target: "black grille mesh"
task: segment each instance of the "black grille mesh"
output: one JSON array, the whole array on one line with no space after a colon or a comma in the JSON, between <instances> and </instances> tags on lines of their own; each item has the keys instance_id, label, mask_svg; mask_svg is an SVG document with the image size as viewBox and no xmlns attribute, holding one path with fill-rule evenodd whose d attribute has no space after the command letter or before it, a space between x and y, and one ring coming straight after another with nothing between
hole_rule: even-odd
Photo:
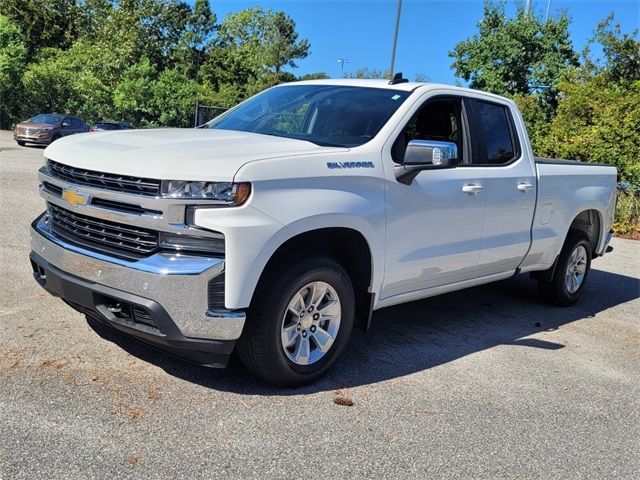
<instances>
[{"instance_id":1,"label":"black grille mesh","mask_svg":"<svg viewBox=\"0 0 640 480\"><path fill-rule=\"evenodd\" d=\"M72 243L95 250L131 259L137 259L151 254L158 249L158 232L139 228L129 225L117 223L86 216L69 211L50 203L48 209L51 219L52 230L57 235Z\"/></svg>"}]
</instances>

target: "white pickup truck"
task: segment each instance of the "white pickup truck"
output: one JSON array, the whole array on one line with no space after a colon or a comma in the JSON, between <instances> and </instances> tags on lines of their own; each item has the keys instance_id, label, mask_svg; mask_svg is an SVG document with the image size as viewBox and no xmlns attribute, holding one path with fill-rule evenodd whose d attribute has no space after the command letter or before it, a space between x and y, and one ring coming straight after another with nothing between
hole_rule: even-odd
<instances>
[{"instance_id":1,"label":"white pickup truck","mask_svg":"<svg viewBox=\"0 0 640 480\"><path fill-rule=\"evenodd\" d=\"M260 93L198 129L162 129L82 134L59 140L43 151L46 161L39 174L46 211L32 223L30 256L36 280L47 290L86 315L155 346L209 366L224 367L234 347L245 365L260 378L275 385L290 386L312 382L327 372L344 349L354 325L368 328L373 310L530 272L554 303L569 306L582 295L592 259L607 252L615 204L616 170L612 167L534 158L520 112L510 100L483 92L434 84L412 83L399 80L321 80L280 85Z\"/></svg>"}]
</instances>

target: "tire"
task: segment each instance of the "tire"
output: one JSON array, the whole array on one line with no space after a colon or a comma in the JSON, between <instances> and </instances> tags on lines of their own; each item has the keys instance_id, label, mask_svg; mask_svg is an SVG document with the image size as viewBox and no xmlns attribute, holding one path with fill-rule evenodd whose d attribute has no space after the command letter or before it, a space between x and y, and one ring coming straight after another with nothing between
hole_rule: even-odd
<instances>
[{"instance_id":1,"label":"tire","mask_svg":"<svg viewBox=\"0 0 640 480\"><path fill-rule=\"evenodd\" d=\"M53 136L51 140L50 144L54 142L60 138L61 138L61 136L57 134Z\"/></svg>"},{"instance_id":2,"label":"tire","mask_svg":"<svg viewBox=\"0 0 640 480\"><path fill-rule=\"evenodd\" d=\"M17 141L17 144L22 147L26 145L27 144L23 141Z\"/></svg>"},{"instance_id":3,"label":"tire","mask_svg":"<svg viewBox=\"0 0 640 480\"><path fill-rule=\"evenodd\" d=\"M541 293L545 299L559 306L569 306L575 304L582 294L588 279L592 257L592 246L586 235L581 232L571 231L568 235L559 257L552 279L547 281L539 280L538 285Z\"/></svg>"},{"instance_id":4,"label":"tire","mask_svg":"<svg viewBox=\"0 0 640 480\"><path fill-rule=\"evenodd\" d=\"M326 374L343 351L348 342L354 322L355 300L352 283L344 269L332 259L321 254L310 253L304 256L282 258L280 264L284 267L274 269L260 283L256 291L243 333L238 342L237 349L240 359L251 372L264 382L281 387L296 387L314 382ZM294 340L285 347L284 337ZM312 288L316 295L316 300L312 299ZM324 288L327 292L321 297Z\"/></svg>"}]
</instances>

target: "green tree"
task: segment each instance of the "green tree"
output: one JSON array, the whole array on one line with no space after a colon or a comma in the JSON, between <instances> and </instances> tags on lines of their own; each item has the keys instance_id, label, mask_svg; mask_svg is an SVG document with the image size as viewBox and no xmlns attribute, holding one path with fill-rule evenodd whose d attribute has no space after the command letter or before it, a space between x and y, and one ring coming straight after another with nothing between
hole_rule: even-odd
<instances>
[{"instance_id":1,"label":"green tree","mask_svg":"<svg viewBox=\"0 0 640 480\"><path fill-rule=\"evenodd\" d=\"M118 84L114 91L114 105L119 115L137 125L142 126L155 125L157 118L156 111L154 108L154 84L158 74L155 68L151 63L148 58L144 57L140 62L129 67Z\"/></svg>"},{"instance_id":2,"label":"green tree","mask_svg":"<svg viewBox=\"0 0 640 480\"><path fill-rule=\"evenodd\" d=\"M305 74L298 78L298 80L307 80L326 79L330 79L329 75L324 72L314 72L316 73Z\"/></svg>"},{"instance_id":3,"label":"green tree","mask_svg":"<svg viewBox=\"0 0 640 480\"><path fill-rule=\"evenodd\" d=\"M252 8L228 15L218 29L216 41L209 52L208 57L201 70L201 75L205 83L217 92L226 92L231 96L221 99L224 104L235 103L263 89L295 78L291 73L283 71L284 66L295 67L295 61L308 55L309 45L307 40L298 40L293 20L285 15L258 8Z\"/></svg>"},{"instance_id":4,"label":"green tree","mask_svg":"<svg viewBox=\"0 0 640 480\"><path fill-rule=\"evenodd\" d=\"M192 126L193 118L193 110L198 88L197 83L193 80L188 78L177 70L172 70L163 71L157 80L153 82L151 88L153 96L152 105L153 103L155 123L163 126L180 127L188 127Z\"/></svg>"},{"instance_id":5,"label":"green tree","mask_svg":"<svg viewBox=\"0 0 640 480\"><path fill-rule=\"evenodd\" d=\"M306 58L309 52L310 46L307 39L298 40L298 35L295 29L295 22L289 17L282 12L277 12L270 16L264 36L264 40L266 53L265 58L267 66L273 69L276 76L280 73L285 66L293 68L297 67L295 60L298 59Z\"/></svg>"},{"instance_id":6,"label":"green tree","mask_svg":"<svg viewBox=\"0 0 640 480\"><path fill-rule=\"evenodd\" d=\"M77 37L77 21L81 13L76 0L0 0L0 14L10 18L15 24L19 26L24 36L29 56L35 55L40 49L48 47L63 48L68 48Z\"/></svg>"},{"instance_id":7,"label":"green tree","mask_svg":"<svg viewBox=\"0 0 640 480\"><path fill-rule=\"evenodd\" d=\"M386 79L390 78L390 70L383 71L376 69L371 69L364 67L366 68L361 68L352 73L348 73L344 74L344 78L351 79Z\"/></svg>"},{"instance_id":8,"label":"green tree","mask_svg":"<svg viewBox=\"0 0 640 480\"><path fill-rule=\"evenodd\" d=\"M597 26L595 39L603 44L604 60L599 66L588 58L583 67L571 71L559 85L561 96L556 115L550 123L546 134L540 144L542 154L592 162L615 164L623 180L640 185L640 66L637 61L640 50L640 41L637 30L631 34L623 34L618 26L612 27L613 18L609 18Z\"/></svg>"},{"instance_id":9,"label":"green tree","mask_svg":"<svg viewBox=\"0 0 640 480\"><path fill-rule=\"evenodd\" d=\"M21 77L26 65L27 51L22 34L18 26L14 24L6 17L0 15L0 128L9 128L12 119L16 116L20 107L21 89Z\"/></svg>"},{"instance_id":10,"label":"green tree","mask_svg":"<svg viewBox=\"0 0 640 480\"><path fill-rule=\"evenodd\" d=\"M640 79L640 43L638 40L638 28L631 33L622 33L620 24L614 24L614 17L611 15L603 21L599 23L596 29L594 40L601 44L605 58L604 64L599 69L590 58L586 63L593 66L596 72L604 75L611 81L620 85L627 85Z\"/></svg>"},{"instance_id":11,"label":"green tree","mask_svg":"<svg viewBox=\"0 0 640 480\"><path fill-rule=\"evenodd\" d=\"M535 92L547 119L551 118L557 104L559 82L566 71L578 65L578 57L573 48L568 30L569 19L566 14L545 21L531 13L526 13L520 6L514 18L506 18L504 1L497 3L487 0L484 6L484 15L478 24L478 33L469 39L459 42L449 54L454 60L452 65L458 77L469 83L470 87L488 91L503 95L527 95Z\"/></svg>"},{"instance_id":12,"label":"green tree","mask_svg":"<svg viewBox=\"0 0 640 480\"><path fill-rule=\"evenodd\" d=\"M191 78L196 78L200 66L206 56L206 51L207 47L211 41L216 28L216 15L210 10L209 0L196 0L193 7L186 17L185 28L173 54L175 61L175 66L179 68L183 73Z\"/></svg>"}]
</instances>

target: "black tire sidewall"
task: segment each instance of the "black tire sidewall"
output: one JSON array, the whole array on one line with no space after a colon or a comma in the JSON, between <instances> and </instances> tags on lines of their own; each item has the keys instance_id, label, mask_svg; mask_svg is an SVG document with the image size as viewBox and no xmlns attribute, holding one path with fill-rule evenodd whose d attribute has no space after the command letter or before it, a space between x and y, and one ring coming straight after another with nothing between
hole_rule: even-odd
<instances>
[{"instance_id":1,"label":"black tire sidewall","mask_svg":"<svg viewBox=\"0 0 640 480\"><path fill-rule=\"evenodd\" d=\"M559 257L551 287L551 293L555 302L563 306L573 305L580 297L585 289L589 275L592 257L592 246L585 234L571 233L567 239ZM586 267L584 277L580 286L576 292L570 293L567 288L565 280L568 263L572 253L580 245L584 247L587 255Z\"/></svg>"},{"instance_id":2,"label":"black tire sidewall","mask_svg":"<svg viewBox=\"0 0 640 480\"><path fill-rule=\"evenodd\" d=\"M348 276L341 266L328 257L317 256L295 264L280 276L272 279L271 283L261 287L269 288L272 293L263 304L263 311L254 316L260 318L261 337L264 342L264 356L273 375L266 381L282 385L300 385L312 382L323 375L328 371L347 345L353 326L355 303L353 288ZM310 365L303 366L293 363L286 355L282 346L281 333L282 321L289 303L295 294L306 285L315 281L321 281L333 286L341 303L341 320L339 330L329 351L318 361Z\"/></svg>"}]
</instances>

